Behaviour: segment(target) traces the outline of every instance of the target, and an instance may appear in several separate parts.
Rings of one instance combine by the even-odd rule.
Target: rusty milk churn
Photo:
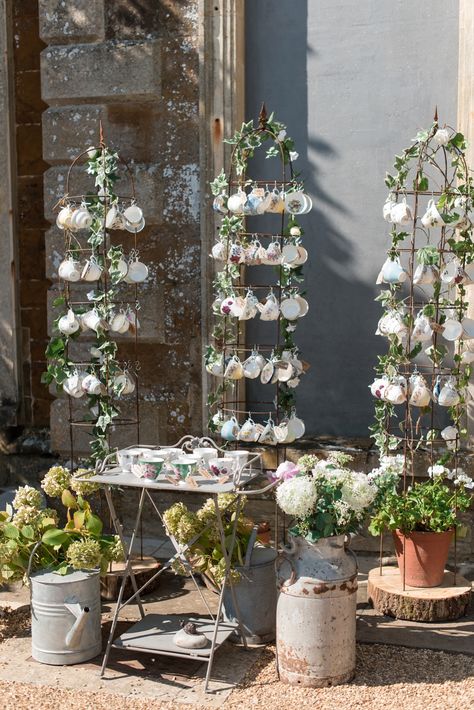
[[[277,561],[277,582],[280,592],[277,607],[277,662],[280,679],[290,684],[311,687],[321,687],[339,684],[350,681],[355,674],[355,654],[357,563],[353,552],[347,548],[345,535],[328,537],[312,543],[302,537],[290,536],[290,545],[282,551]]]

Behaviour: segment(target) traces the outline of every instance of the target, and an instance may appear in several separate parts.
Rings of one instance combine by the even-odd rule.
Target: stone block
[[[66,44],[72,40],[78,42],[88,42],[99,41],[104,38],[104,0],[74,0],[74,2],[66,2],[62,0],[39,0],[39,19],[40,35],[43,40],[49,44]]]
[[[160,75],[160,41],[156,40],[142,41],[106,42],[99,44],[82,44],[63,46],[51,46],[43,51],[41,57],[42,91],[43,98],[48,104],[83,103],[92,101],[111,100],[135,101],[140,100],[156,100],[160,95],[161,88]]]
[[[118,150],[123,159],[137,163],[145,163],[162,154],[160,138],[163,129],[162,122],[162,112],[157,103],[146,103],[138,104],[86,105],[51,107],[43,115],[43,157],[50,164],[65,163],[73,159],[91,145],[97,145],[99,134],[99,119],[102,120],[103,129],[106,142]]]
[[[182,36],[184,45],[191,42],[197,36],[198,28],[198,0],[190,0],[183,2],[176,2],[176,0],[162,0],[158,3],[154,0],[142,0],[139,4],[134,0],[104,0],[106,24],[106,37],[120,39],[141,37],[145,35],[162,36]]]
[[[133,166],[132,173],[134,177],[137,202],[143,206],[144,213],[147,224],[161,224],[163,215],[163,193],[159,185],[160,173],[158,165],[137,164]],[[66,178],[69,166],[53,166],[44,173],[44,209],[46,218],[51,222],[55,221],[57,212],[52,211],[57,202],[66,193]],[[72,168],[69,186],[69,195],[82,195],[94,189],[93,179],[85,172],[84,165]],[[129,180],[125,176],[117,184],[117,190],[121,196],[130,196],[132,192]]]
[[[43,212],[43,181],[41,175],[21,176],[17,181],[17,201],[18,208],[17,217],[21,228],[37,228],[46,224]],[[38,265],[38,255],[31,255],[32,259],[36,258],[36,273],[40,267],[43,272],[44,270],[43,265]]]
[[[144,443],[156,443],[166,438],[166,423],[167,405],[144,401],[140,403],[140,441]],[[55,400],[51,407],[51,445],[52,451],[69,455],[70,448],[69,425],[69,402],[65,397]],[[137,429],[135,425],[117,426],[111,435],[111,447],[123,447],[137,443]],[[74,427],[74,448],[76,453],[83,456],[90,455],[91,430],[87,427]],[[87,411],[87,407],[79,407],[76,399],[75,408],[73,412],[74,417],[81,417]],[[122,412],[124,416],[129,417],[134,416],[134,410],[133,405],[129,403],[128,407],[123,407]]]

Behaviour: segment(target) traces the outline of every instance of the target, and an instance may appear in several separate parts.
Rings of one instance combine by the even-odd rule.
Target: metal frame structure
[[[112,522],[126,552],[124,571],[101,670],[101,678],[105,673],[112,647],[203,661],[208,664],[204,687],[207,693],[211,674],[215,651],[231,634],[238,630],[245,648],[247,646],[234,589],[230,575],[231,563],[236,537],[236,529],[243,496],[254,496],[263,494],[275,487],[278,482],[272,482],[260,488],[252,489],[247,486],[262,473],[260,453],[254,456],[236,471],[233,479],[222,483],[215,479],[204,478],[196,484],[173,485],[162,474],[157,480],[141,479],[113,464],[113,453],[97,465],[95,475],[85,480],[99,483],[104,490]],[[217,613],[213,615],[188,562],[185,554],[197,541],[209,526],[183,546],[166,529],[162,514],[151,493],[177,491],[188,494],[196,493],[209,495],[213,499],[225,565],[224,579],[219,596]],[[176,560],[185,565],[209,613],[211,620],[204,618],[194,620],[208,633],[210,645],[204,649],[185,650],[173,644],[172,636],[176,629],[166,630],[166,617],[150,614],[148,622],[144,610],[141,595],[146,588],[166,570],[170,568]],[[132,567],[132,551],[141,522],[145,500],[148,500],[163,526],[176,551],[160,569],[139,588]],[[140,495],[135,519],[128,546],[124,537],[123,528],[113,503],[112,490],[116,487],[140,489]],[[230,542],[227,547],[222,518],[223,509],[219,507],[218,496],[222,493],[234,493],[238,498]],[[117,623],[121,610],[136,599],[142,619],[119,638],[114,640]],[[182,448],[184,452],[200,446],[214,447],[217,453],[222,450],[208,437],[197,438],[192,436],[184,436],[174,447],[147,446],[142,448],[159,450],[170,448]],[[224,592],[229,587],[238,620],[237,624],[221,621]],[[124,601],[125,584],[130,579],[134,593]],[[145,639],[140,640],[140,632],[144,632]],[[258,468],[251,468],[258,462]]]

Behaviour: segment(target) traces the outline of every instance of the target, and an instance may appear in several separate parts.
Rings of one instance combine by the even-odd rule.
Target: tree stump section
[[[431,588],[416,588],[407,586],[403,592],[401,575],[397,567],[382,567],[382,575],[379,568],[372,569],[368,576],[368,596],[377,612],[400,619],[419,622],[436,622],[454,620],[464,616],[468,611],[471,600],[471,583],[460,575],[456,575],[456,585],[454,585],[454,576],[452,572],[446,571],[442,585]]]
[[[111,570],[108,571],[106,576],[101,578],[100,585],[101,599],[108,601],[116,601],[118,596],[125,566],[125,562],[113,562]],[[132,560],[132,568],[139,588],[157,572],[161,565],[154,557],[144,556],[143,559],[135,556]],[[134,593],[130,578],[128,578],[126,584],[124,592],[124,600]],[[144,594],[149,594],[158,586],[159,582],[159,577],[148,585],[144,591]]]

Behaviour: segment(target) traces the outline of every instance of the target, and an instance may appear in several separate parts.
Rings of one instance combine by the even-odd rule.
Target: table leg
[[[114,527],[125,552],[126,546],[123,534],[122,526],[117,516],[109,486],[105,486],[105,494]],[[131,579],[131,583],[134,591],[137,595],[137,602],[142,619],[145,615],[145,614],[141,600],[138,594],[138,587],[133,570],[133,566],[131,566],[129,575]]]
[[[142,489],[140,496],[138,511],[131,538],[126,560],[126,564],[120,588],[115,611],[113,617],[105,654],[104,657],[101,669],[100,677],[104,676],[105,670],[107,665],[108,659],[116,628],[127,579],[130,574],[131,562],[131,555],[138,525],[142,514],[145,495],[145,489]]]

